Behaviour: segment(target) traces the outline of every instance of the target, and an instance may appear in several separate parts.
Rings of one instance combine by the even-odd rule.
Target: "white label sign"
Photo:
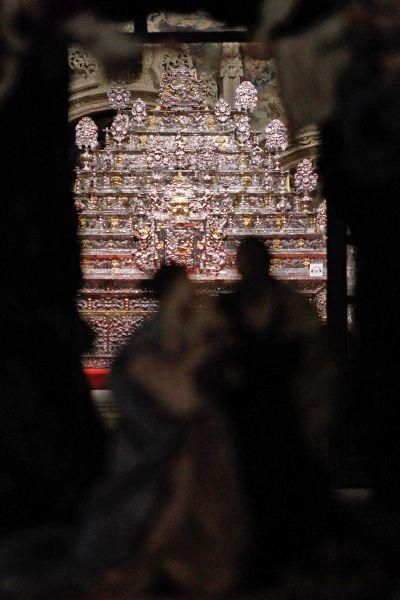
[[[324,276],[324,264],[322,263],[310,263],[309,268],[309,276],[315,278],[319,278]]]

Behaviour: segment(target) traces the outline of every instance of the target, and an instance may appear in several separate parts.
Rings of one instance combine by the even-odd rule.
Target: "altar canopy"
[[[235,265],[236,248],[242,238],[249,235],[264,239],[272,251],[272,272],[279,278],[292,282],[315,303],[322,319],[326,316],[326,203],[315,206],[311,196],[318,183],[311,160],[302,159],[293,173],[282,166],[281,154],[289,147],[286,125],[278,119],[272,119],[262,132],[252,128],[251,116],[257,105],[257,90],[250,81],[244,81],[236,88],[233,107],[221,97],[212,107],[207,101],[207,81],[199,72],[184,65],[165,71],[161,81],[156,109],[150,109],[121,82],[114,83],[108,94],[109,105],[115,112],[109,125],[99,134],[96,123],[88,116],[81,118],[76,127],[76,143],[82,151],[80,166],[76,169],[75,200],[79,215],[84,285],[79,297],[79,309],[98,335],[94,353],[84,358],[87,367],[107,367],[117,349],[139,324],[156,310],[156,302],[145,283],[162,263],[174,262],[184,265],[198,285],[199,293],[217,294],[228,291],[238,277]]]

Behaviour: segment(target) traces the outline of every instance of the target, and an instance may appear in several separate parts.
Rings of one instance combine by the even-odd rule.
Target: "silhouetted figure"
[[[234,294],[221,297],[221,307],[231,326],[233,342],[225,360],[225,379],[218,385],[227,413],[230,417],[237,435],[237,453],[248,500],[255,523],[255,540],[250,572],[250,579],[255,586],[276,575],[280,565],[297,555],[320,536],[324,527],[315,515],[325,503],[328,483],[324,465],[331,409],[329,398],[331,391],[321,384],[332,384],[332,371],[320,340],[319,324],[308,303],[269,274],[270,255],[263,242],[250,238],[243,241],[238,250],[237,263],[242,280]],[[224,373],[223,360],[219,373]]]
[[[247,540],[247,520],[238,487],[230,433],[222,414],[198,388],[196,373],[208,354],[209,343],[205,340],[204,329],[209,335],[211,318],[193,312],[194,286],[181,266],[163,266],[150,284],[160,302],[159,312],[134,334],[115,361],[112,374],[113,390],[122,412],[114,451],[109,464],[109,477],[93,496],[85,514],[78,549],[80,562],[92,570],[125,567],[120,577],[128,578],[133,593],[148,592],[203,593],[217,594],[232,589],[241,573],[240,565]],[[107,585],[107,574],[100,586]],[[110,586],[115,576],[111,573]]]

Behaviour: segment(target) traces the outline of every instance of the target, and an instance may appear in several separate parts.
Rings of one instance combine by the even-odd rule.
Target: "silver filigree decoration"
[[[187,167],[189,162],[189,158],[185,144],[185,143],[181,135],[182,134],[178,134],[175,139],[175,148],[174,152],[175,166],[179,169],[183,169]]]
[[[239,143],[243,144],[249,141],[251,137],[251,131],[250,127],[249,118],[247,115],[240,115],[236,122],[236,136]]]
[[[207,96],[207,92],[205,84],[197,74],[197,71],[182,65],[176,68],[171,69],[163,74],[160,87],[160,97],[162,107],[166,109],[182,109],[199,108],[203,107]]]
[[[199,76],[200,80],[203,82],[206,92],[206,96],[209,101],[213,104],[218,98],[218,87],[215,76],[211,73],[200,73]]]
[[[111,89],[107,93],[108,98],[108,102],[111,108],[118,110],[124,109],[128,107],[131,101],[131,93],[126,87],[125,82],[118,81],[113,83]]]
[[[327,319],[327,291],[324,287],[316,294],[316,298],[315,302],[318,314],[322,321],[326,321]]]
[[[231,113],[231,108],[227,102],[223,99],[221,97],[215,105],[215,114],[216,118],[219,123],[224,124],[229,120]]]
[[[258,144],[256,144],[252,147],[251,151],[251,155],[250,160],[252,167],[256,169],[260,169],[263,166],[264,158],[263,152],[261,148]]]
[[[112,153],[108,151],[107,151],[100,153],[98,163],[98,167],[100,171],[105,171],[112,170],[114,167],[114,158]]]
[[[147,114],[145,102],[140,98],[139,98],[133,102],[131,111],[132,113],[134,123],[138,126],[141,126],[145,124]]]
[[[287,129],[285,125],[282,121],[278,119],[273,119],[268,125],[265,129],[265,143],[266,147],[269,152],[282,152],[287,149],[288,145],[288,134]]]
[[[161,147],[154,147],[149,150],[147,154],[147,163],[151,168],[156,169],[163,168],[168,165],[168,158],[163,151]],[[159,173],[155,173],[154,176],[159,175]],[[156,180],[158,179],[156,176]]]
[[[249,81],[244,81],[236,88],[235,97],[235,106],[236,110],[241,111],[248,111],[253,112],[257,105],[257,91],[254,85]]]
[[[129,119],[128,115],[118,114],[114,117],[111,126],[111,134],[114,139],[118,142],[122,142],[127,136],[129,131]]]
[[[316,223],[316,228],[319,233],[324,233],[326,232],[327,224],[327,207],[326,200],[323,200],[319,206],[317,210]]]
[[[164,51],[162,55],[161,64],[162,70],[165,72],[177,67],[181,66],[185,66],[189,68],[193,68],[193,60],[189,49],[187,45],[183,45],[175,47],[170,46],[166,46]]]
[[[312,162],[308,159],[303,159],[298,165],[294,177],[294,184],[297,191],[302,192],[309,193],[315,190],[318,182],[318,177],[313,168]]]
[[[76,126],[75,131],[75,138],[76,144],[79,149],[87,148],[94,149],[98,144],[98,128],[95,122],[91,118],[86,116],[80,119]]]
[[[264,187],[265,191],[270,192],[271,192],[275,191],[276,185],[274,176],[271,173],[267,171],[264,175]]]
[[[313,278],[309,265],[316,259],[325,265],[325,207],[315,208],[310,197],[299,189],[314,187],[312,167],[303,165],[297,176],[302,178],[297,190],[287,170],[279,164],[282,150],[287,147],[287,132],[282,122],[274,122],[267,131],[267,143],[260,146],[258,134],[250,125],[252,102],[240,104],[241,111],[232,110],[222,99],[211,110],[202,91],[204,79],[189,68],[173,69],[164,79],[160,110],[146,110],[145,103],[138,99],[127,110],[117,109],[101,136],[101,148],[91,151],[97,144],[97,127],[87,119],[78,128],[77,143],[86,150],[80,155],[75,184],[75,199],[79,215],[79,233],[82,243],[84,290],[80,297],[80,306],[100,327],[104,344],[95,360],[97,364],[110,359],[115,346],[123,343],[122,327],[113,312],[129,316],[136,308],[143,314],[137,303],[145,300],[139,283],[165,261],[175,261],[185,266],[198,281],[214,294],[226,289],[226,282],[237,278],[233,251],[239,240],[248,235],[270,241],[275,252],[273,269],[285,280],[301,277],[300,288],[309,296],[324,290],[325,278]],[[229,73],[229,80],[240,82],[240,73]],[[119,106],[126,105],[123,97],[117,101]],[[108,315],[104,321],[99,311]],[[236,43],[235,56],[240,51]]]
[[[206,145],[199,148],[197,155],[198,163],[200,167],[204,169],[208,169],[215,168],[216,164],[216,150],[215,146],[210,145]]]

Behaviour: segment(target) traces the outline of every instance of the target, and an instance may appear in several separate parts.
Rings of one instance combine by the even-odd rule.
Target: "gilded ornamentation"
[[[321,285],[321,280],[311,280],[307,267],[315,254],[320,261],[325,249],[323,209],[307,210],[294,202],[299,194],[291,189],[288,174],[279,164],[279,154],[288,142],[280,127],[271,130],[270,145],[262,144],[245,111],[251,110],[251,103],[232,115],[229,105],[220,99],[212,111],[206,107],[202,78],[191,68],[180,67],[165,74],[161,88],[161,106],[152,110],[136,99],[130,112],[119,108],[107,130],[102,148],[97,145],[97,127],[86,126],[79,141],[82,150],[81,165],[76,171],[75,199],[78,212],[83,253],[84,284],[79,299],[80,309],[99,334],[95,357],[87,357],[87,364],[107,366],[112,354],[128,333],[155,309],[154,300],[144,283],[163,262],[175,261],[185,266],[207,293],[217,294],[225,290],[223,282],[237,278],[234,262],[234,248],[243,236],[254,235],[270,243],[275,252],[273,268],[280,278],[310,282],[307,294]]]
[[[243,217],[243,223],[244,227],[249,228],[255,227],[254,226],[255,221],[254,217],[250,216],[247,216]]]
[[[282,230],[286,224],[286,220],[284,216],[280,216],[275,219],[275,226],[278,230]]]
[[[111,181],[113,188],[118,188],[121,186],[122,180],[122,176],[120,175],[114,175],[111,179]]]
[[[272,249],[275,250],[279,250],[281,247],[281,241],[278,239],[274,239],[272,242]]]
[[[244,188],[248,188],[252,183],[252,178],[250,175],[246,174],[243,174],[241,178],[241,182]]]

